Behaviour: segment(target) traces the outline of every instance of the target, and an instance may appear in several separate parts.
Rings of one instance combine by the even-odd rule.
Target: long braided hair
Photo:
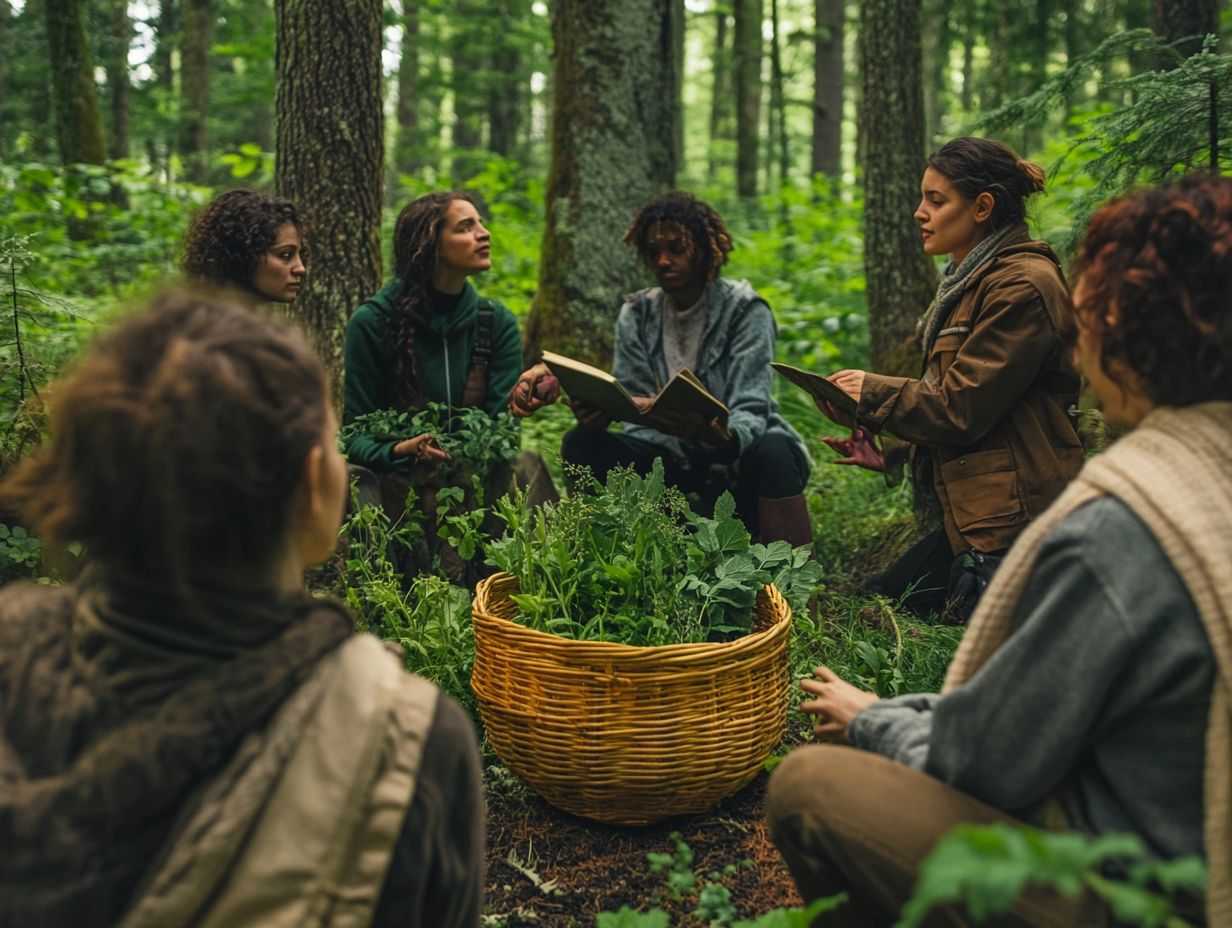
[[[393,271],[402,283],[394,299],[393,341],[395,386],[399,401],[409,408],[420,405],[421,393],[415,356],[415,321],[427,310],[429,289],[437,261],[437,246],[446,211],[453,201],[462,200],[475,204],[471,197],[461,193],[438,191],[420,197],[405,206],[397,218],[393,240]]]

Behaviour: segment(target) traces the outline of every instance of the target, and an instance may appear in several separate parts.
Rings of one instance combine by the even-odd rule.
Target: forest
[[[185,233],[194,214],[225,189],[250,188],[295,201],[306,220],[304,287],[280,312],[309,336],[341,412],[347,320],[393,274],[394,221],[405,204],[433,190],[467,191],[491,235],[491,266],[476,283],[517,317],[526,367],[548,349],[610,370],[621,299],[653,281],[625,236],[635,212],[654,194],[690,190],[724,218],[733,243],[722,277],[748,280],[774,312],[777,361],[822,374],[847,368],[916,377],[919,349],[908,346],[945,266],[921,250],[915,211],[926,156],[958,135],[995,137],[1044,167],[1048,188],[1030,202],[1029,229],[1069,264],[1094,209],[1114,196],[1193,173],[1232,174],[1232,6],[1212,0],[968,0],[127,0],[0,0],[0,428],[0,477],[45,443],[55,381],[96,337],[180,277]],[[457,700],[479,730],[487,817],[483,924],[663,928],[668,925],[761,926],[827,924],[825,902],[805,907],[764,823],[767,772],[812,734],[793,683],[822,663],[880,697],[939,690],[964,629],[943,616],[917,617],[866,585],[910,546],[927,517],[913,502],[910,481],[892,486],[856,468],[828,466],[835,455],[820,439],[846,436],[802,391],[775,377],[774,398],[812,457],[806,488],[814,560],[731,540],[732,512],[687,517],[692,535],[668,556],[689,561],[684,581],[650,575],[648,551],[674,530],[635,521],[663,490],[652,485],[618,488],[593,509],[559,506],[576,531],[625,537],[634,556],[570,570],[599,589],[629,591],[643,576],[655,605],[625,644],[677,646],[651,623],[662,590],[686,589],[710,610],[710,641],[768,608],[756,589],[772,580],[795,605],[780,668],[793,684],[785,725],[742,784],[701,810],[631,826],[579,816],[509,762],[511,740],[478,696],[489,691],[475,590],[440,568],[405,577],[395,547],[418,543],[428,519],[454,549],[523,577],[518,608],[565,636],[587,637],[591,625],[543,606],[553,574],[531,593],[532,551],[546,536],[511,503],[438,493],[435,512],[392,519],[370,506],[348,516],[336,555],[307,573],[310,590],[346,602],[361,629],[403,646],[405,665]],[[935,852],[898,924],[921,925],[932,906],[964,904],[976,921],[1006,910],[1027,884],[1098,893],[1127,925],[1183,925],[1175,900],[1205,885],[1200,860],[1154,861],[1131,836],[1087,838],[992,827],[953,833]],[[500,434],[465,432],[450,445],[459,461],[538,451],[562,489],[561,441],[575,417],[558,403]],[[0,508],[0,582],[70,583],[83,557],[80,544],[54,560],[16,514]],[[1111,431],[1084,390],[1078,428],[1088,454],[1105,446]],[[751,580],[737,593],[721,572],[736,549]],[[602,594],[572,608],[615,622]],[[504,540],[481,537],[488,515],[503,517]],[[683,745],[672,760],[687,777],[696,765]],[[1110,880],[1104,863],[1129,860]]]

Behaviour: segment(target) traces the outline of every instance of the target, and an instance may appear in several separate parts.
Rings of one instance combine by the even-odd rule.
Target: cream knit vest
[[[1007,556],[983,598],[949,668],[943,692],[967,682],[1010,634],[1011,620],[1042,543],[1052,528],[1085,502],[1109,493],[1129,507],[1148,527],[1187,588],[1205,628],[1217,666],[1207,730],[1204,790],[1204,839],[1208,866],[1207,917],[1212,926],[1232,926],[1232,727],[1232,423],[1232,402],[1153,410],[1136,429],[1103,454],[1091,460],[1057,501],[1021,535]]]

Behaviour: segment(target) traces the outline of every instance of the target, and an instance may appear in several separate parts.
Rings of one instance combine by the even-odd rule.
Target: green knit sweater
[[[344,424],[365,413],[398,406],[398,392],[394,378],[393,305],[401,281],[395,277],[355,310],[348,323],[345,348]],[[474,346],[480,296],[468,280],[455,309],[446,315],[426,315],[415,324],[414,347],[420,394],[424,400],[457,405],[461,399]],[[491,355],[484,409],[494,416],[506,408],[507,398],[522,369],[521,340],[517,321],[508,308],[496,301],[489,301],[493,308]],[[377,439],[369,435],[352,436],[345,449],[350,461],[379,471],[391,470],[400,464],[391,451],[398,441]]]

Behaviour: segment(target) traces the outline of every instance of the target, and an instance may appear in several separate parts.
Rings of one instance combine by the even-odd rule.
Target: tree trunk
[[[178,102],[175,92],[174,52],[178,41],[178,0],[160,0],[156,25],[155,47],[151,59],[155,92],[155,109],[161,111],[168,110]],[[174,133],[164,117],[147,142],[151,163],[160,168],[165,179],[171,180],[171,156],[178,142],[178,135]]]
[[[780,191],[789,184],[790,162],[787,137],[784,80],[782,61],[779,10],[779,0],[771,0],[771,81],[770,92],[771,128],[770,137],[773,142],[777,142],[778,176]]]
[[[530,15],[529,5],[523,0],[505,0],[492,15],[497,16],[498,30],[494,38],[491,59],[492,84],[488,99],[489,151],[504,157],[511,157],[516,154],[522,124],[523,102],[527,92],[528,75],[524,66],[521,50],[522,40],[517,32],[518,25]]]
[[[737,133],[737,194],[742,197],[753,197],[757,195],[759,124],[761,89],[762,27],[762,0],[735,0],[734,61]]]
[[[185,160],[187,177],[192,183],[205,184],[209,179],[209,144],[208,121],[210,101],[210,55],[212,40],[213,12],[213,0],[184,0],[181,9],[182,21],[181,58],[181,83],[183,127],[180,151]]]
[[[621,297],[645,278],[634,252],[621,242],[632,215],[647,198],[674,183],[676,169],[671,134],[663,130],[675,117],[679,88],[672,86],[676,70],[670,24],[670,0],[558,0],[553,5],[554,68],[551,161],[546,192],[546,219],[538,288],[525,333],[526,358],[535,358],[544,346],[605,367],[611,363],[615,318]]]
[[[345,324],[351,310],[375,291],[381,280],[380,234],[383,149],[382,74],[382,0],[277,0],[276,190],[294,201],[307,213],[311,226],[312,270],[293,310],[314,343],[331,377],[335,402],[339,401]]]
[[[108,57],[107,76],[110,98],[111,120],[109,146],[109,156],[115,160],[128,158],[130,153],[129,116],[131,90],[129,78],[128,55],[132,33],[132,28],[128,15],[128,0],[111,0],[112,32],[110,53]]]
[[[81,0],[45,0],[44,6],[47,26],[57,138],[62,162],[66,165],[78,163],[103,164],[107,156],[93,75],[94,67],[85,29],[84,10]]]
[[[685,163],[684,142],[685,137],[683,103],[682,97],[685,73],[685,0],[670,0],[667,30],[674,68],[671,89],[673,162],[677,169],[682,169]]]
[[[925,133],[926,145],[931,148],[940,134],[948,90],[948,65],[952,36],[950,3],[946,0],[928,0],[928,9],[925,16],[924,46],[923,61],[927,77],[923,85],[925,104]]]
[[[969,30],[963,41],[963,55],[961,105],[965,113],[970,111],[974,101],[974,57],[975,37]]]
[[[712,94],[709,124],[709,144],[707,166],[707,176],[712,181],[717,172],[720,159],[719,150],[721,143],[729,137],[727,129],[728,84],[730,80],[730,66],[727,45],[727,30],[728,10],[720,3],[716,6],[715,21],[715,43],[711,61],[712,65]]]
[[[882,374],[918,374],[918,351],[910,342],[918,316],[927,308],[935,287],[935,269],[922,249],[919,234],[912,219],[912,208],[919,198],[919,183],[924,164],[924,139],[919,20],[920,0],[863,0],[860,37],[866,147],[864,181],[864,254],[872,368]]]
[[[815,0],[813,119],[811,174],[824,174],[836,185],[841,175],[841,130],[843,113],[845,0]]]
[[[418,90],[419,68],[419,0],[402,0],[402,34],[397,81],[398,90],[396,111],[397,133],[393,156],[395,177],[389,191],[391,198],[398,188],[397,179],[404,174],[413,174],[419,166],[417,151],[419,144],[419,109]]]
[[[1176,49],[1183,57],[1189,57],[1201,50],[1203,38],[1209,33],[1219,33],[1219,10],[1217,0],[1151,0],[1151,30],[1170,43],[1176,43]],[[1171,57],[1163,57],[1159,63],[1160,68],[1171,69],[1177,65]]]
[[[481,12],[470,0],[460,0],[455,5],[456,15],[455,31],[450,44],[451,74],[450,86],[453,99],[453,121],[451,137],[454,150],[451,171],[453,184],[460,187],[477,171],[482,160],[483,118],[489,83],[483,70],[485,62],[481,53],[482,38],[477,25]]]
[[[9,85],[9,64],[14,53],[12,38],[12,14],[9,0],[0,0],[0,160],[4,160],[8,155],[10,144],[10,129],[9,104],[11,93]]]

